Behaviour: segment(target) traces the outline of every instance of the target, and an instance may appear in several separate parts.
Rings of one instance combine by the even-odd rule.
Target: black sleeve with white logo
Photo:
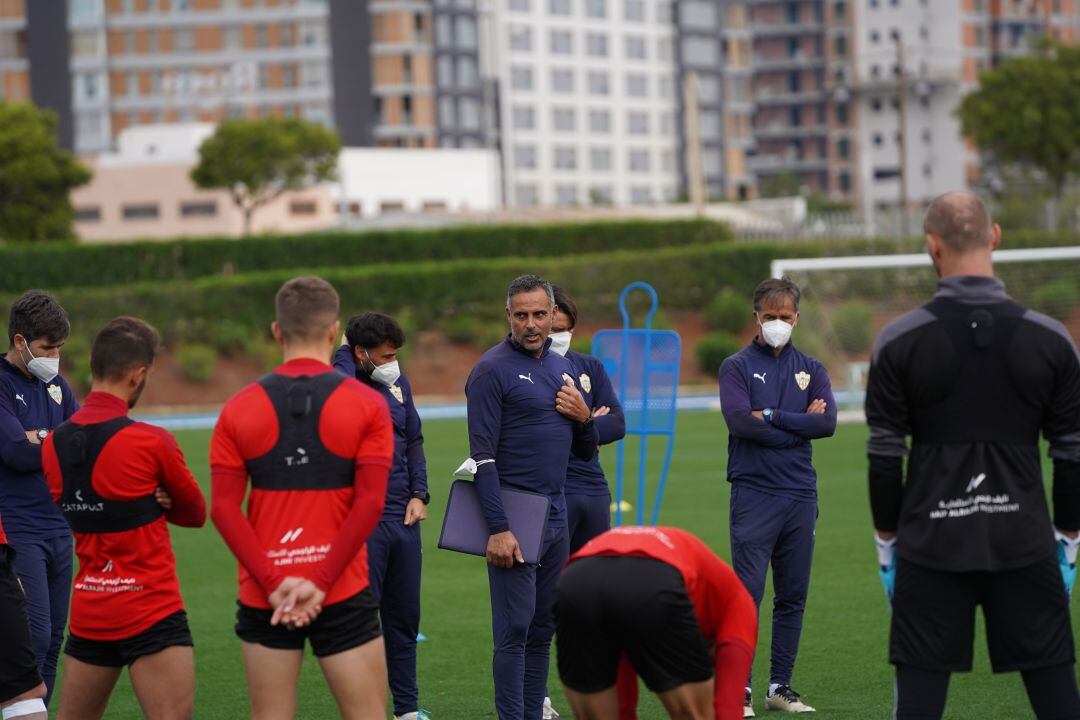
[[[1069,383],[1061,334],[1012,301],[972,304],[940,297],[885,329],[875,348],[865,407],[871,434],[869,444],[871,496],[876,525],[883,531],[895,519],[900,557],[924,566],[946,571],[1001,570],[1026,566],[1053,552],[1051,525],[1041,474],[1037,440],[1045,424],[1059,412],[1072,413],[1072,431],[1066,418],[1056,419],[1051,442],[1074,461],[1080,460],[1080,436],[1074,422],[1080,410],[1080,390],[1061,387]],[[896,487],[908,435],[912,441],[902,493]],[[1071,411],[1059,406],[1062,395],[1075,405]]]

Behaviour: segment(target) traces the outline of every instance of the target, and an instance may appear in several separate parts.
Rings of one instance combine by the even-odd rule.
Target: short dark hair
[[[759,312],[765,303],[774,301],[781,295],[788,295],[793,302],[796,312],[798,311],[801,294],[799,287],[787,277],[781,278],[771,278],[762,282],[755,288],[753,296],[753,309]]]
[[[989,211],[978,195],[967,191],[952,191],[939,196],[931,202],[924,219],[924,232],[938,238],[953,251],[963,253],[991,246],[993,235],[993,225]]]
[[[132,369],[151,366],[155,359],[160,342],[160,336],[152,326],[138,318],[127,316],[121,316],[112,320],[99,331],[93,342],[90,360],[91,373],[95,380],[117,380]]]
[[[276,319],[281,334],[287,341],[295,339],[308,340],[315,339],[336,321],[340,307],[340,300],[336,291],[330,283],[317,276],[300,276],[287,281],[277,292],[275,300]]]
[[[10,309],[8,329],[9,348],[14,346],[14,336],[21,333],[28,342],[42,338],[57,341],[66,339],[70,333],[70,322],[67,313],[52,296],[41,290],[29,290],[16,299]]]
[[[346,330],[346,338],[351,348],[359,347],[368,350],[379,346],[387,342],[395,348],[401,348],[405,343],[405,335],[400,325],[390,316],[374,312],[368,312],[351,317],[348,322]]]
[[[509,285],[507,293],[507,308],[509,309],[512,297],[521,293],[531,292],[540,289],[544,290],[548,297],[550,306],[554,306],[555,303],[552,285],[541,277],[534,274],[526,274],[517,277]]]
[[[555,305],[559,308],[560,313],[566,314],[570,320],[570,329],[576,328],[578,317],[578,308],[575,302],[565,289],[560,286],[554,285],[552,287]]]

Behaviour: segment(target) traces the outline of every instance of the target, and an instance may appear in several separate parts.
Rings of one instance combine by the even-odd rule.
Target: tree
[[[980,150],[990,153],[997,162],[1035,170],[1045,177],[1053,197],[1054,209],[1051,216],[1056,218],[1056,209],[1070,176],[1080,170],[1080,48],[1044,42],[1041,53],[1010,59],[993,69],[980,73],[979,88],[966,96],[957,109],[963,135],[971,139]]]
[[[200,188],[225,188],[243,213],[245,235],[250,233],[252,214],[259,208],[288,191],[298,190],[315,183],[330,180],[335,177],[340,140],[336,133],[317,124],[295,119],[264,118],[256,120],[241,119],[225,121],[199,147],[200,162],[191,172],[192,181]]]
[[[56,117],[52,112],[38,108],[29,103],[0,101],[0,238],[11,241],[45,241],[71,238],[74,213],[68,196],[72,189],[87,182],[92,174],[71,153],[59,147],[56,135]]]

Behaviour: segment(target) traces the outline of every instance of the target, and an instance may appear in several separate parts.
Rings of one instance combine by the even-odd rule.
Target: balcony
[[[801,125],[795,126],[777,123],[771,124],[754,128],[754,134],[760,140],[781,140],[791,138],[826,137],[829,131],[828,126],[824,124]]]
[[[758,71],[782,71],[819,68],[825,66],[825,58],[821,56],[810,57],[800,52],[794,55],[770,58],[755,55],[753,59],[753,68]]]
[[[762,38],[787,37],[823,33],[826,25],[820,21],[810,21],[801,21],[797,23],[780,23],[772,24],[756,23],[751,26],[751,31],[754,38]]]
[[[779,91],[765,88],[758,91],[754,94],[755,104],[760,107],[767,106],[799,105],[809,103],[823,102],[827,96],[824,88],[820,89],[793,91]]]
[[[825,171],[829,165],[828,159],[824,157],[808,157],[798,158],[789,153],[782,155],[756,155],[747,158],[747,166],[750,171],[760,174],[766,174],[790,171]]]

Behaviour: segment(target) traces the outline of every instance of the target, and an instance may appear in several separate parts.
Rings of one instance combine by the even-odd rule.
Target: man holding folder
[[[552,285],[535,275],[525,275],[514,280],[508,288],[506,309],[511,331],[505,341],[486,352],[472,371],[466,385],[471,456],[476,465],[476,486],[489,536],[487,552],[493,623],[495,703],[500,720],[539,720],[542,714],[554,625],[553,607],[555,586],[569,551],[563,487],[570,453],[587,460],[595,455],[598,440],[589,409],[576,387],[572,367],[566,359],[550,351],[549,336],[554,308]],[[526,563],[502,503],[500,485],[545,494],[552,504],[537,564]]]

